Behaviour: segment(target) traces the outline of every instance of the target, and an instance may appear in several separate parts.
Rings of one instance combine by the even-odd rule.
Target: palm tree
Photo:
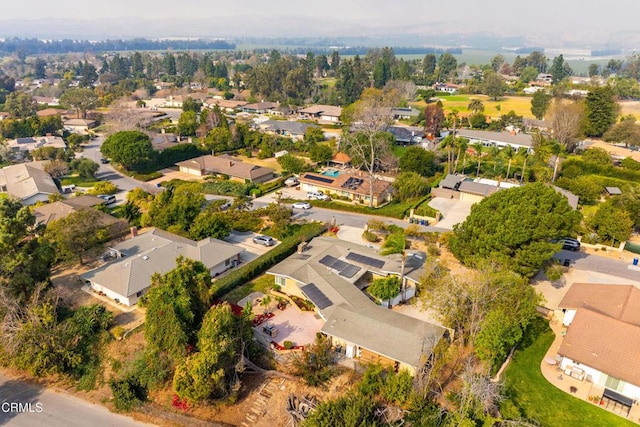
[[[503,155],[508,158],[508,167],[506,175],[506,180],[510,179],[509,178],[511,165],[515,152],[513,148],[510,145],[506,145],[502,150]]]
[[[468,144],[468,140],[464,138],[456,138],[454,142],[454,145],[458,148],[458,152],[456,158],[453,170],[457,173],[458,161],[459,163],[459,158],[462,152],[466,152],[467,144]]]
[[[406,290],[406,281],[404,275],[405,266],[407,257],[406,248],[407,241],[404,232],[396,232],[389,235],[383,244],[380,254],[382,255],[401,254],[401,269],[400,273],[401,283],[402,300],[404,301],[406,296],[405,294]]]
[[[518,155],[522,155],[523,159],[523,166],[520,179],[520,183],[522,184],[524,177],[526,166],[528,160],[529,152],[527,148],[523,147],[520,147],[518,151]]]
[[[478,99],[472,99],[467,108],[474,114],[482,113],[483,112],[485,108],[483,103]]]
[[[494,163],[494,167],[493,170],[494,174],[495,174],[497,166],[497,160],[499,156],[500,152],[500,148],[495,145],[493,145],[489,147],[489,153]]]
[[[476,177],[479,177],[480,169],[482,158],[482,153],[484,146],[479,142],[472,145],[475,151],[476,155],[478,159],[477,169],[477,173]]]

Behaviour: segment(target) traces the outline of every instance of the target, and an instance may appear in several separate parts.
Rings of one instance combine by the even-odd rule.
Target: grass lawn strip
[[[540,370],[540,364],[546,352],[554,340],[554,334],[544,320],[540,319],[541,327],[535,329],[542,332],[532,338],[533,342],[529,346],[517,351],[515,356],[505,373],[505,383],[508,395],[512,401],[522,412],[525,418],[538,421],[541,426],[560,426],[564,427],[603,426],[612,427],[621,426],[628,427],[637,425],[630,421],[602,409],[592,404],[576,398],[555,387],[544,378]]]

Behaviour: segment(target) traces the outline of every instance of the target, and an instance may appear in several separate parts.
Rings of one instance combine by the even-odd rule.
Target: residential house
[[[74,118],[74,119],[65,120],[63,123],[64,127],[69,131],[73,133],[86,134],[92,128],[96,127],[97,123],[95,120]]]
[[[476,203],[500,190],[520,186],[517,184],[482,178],[469,178],[464,175],[448,174],[440,183],[438,188],[432,189],[432,194],[436,197],[455,199]]]
[[[242,107],[242,111],[248,113],[257,114],[261,114],[270,113],[279,108],[280,104],[276,102],[261,102],[257,103],[247,104]]]
[[[387,132],[391,133],[394,137],[396,143],[404,145],[420,144],[426,136],[426,133],[421,128],[405,126],[391,126],[387,128]]]
[[[9,140],[6,143],[8,147],[15,153],[22,156],[26,153],[29,153],[37,149],[46,147],[64,149],[67,147],[65,141],[60,137],[49,134],[44,136],[30,137],[20,138]]]
[[[432,88],[438,92],[445,92],[449,94],[455,94],[459,92],[460,86],[455,84],[445,83],[437,83],[432,86]]]
[[[322,192],[326,194],[342,197],[346,197],[353,201],[358,201],[365,204],[369,204],[370,200],[370,194],[371,182],[368,176],[358,176],[345,173],[333,176],[308,172],[301,175],[299,178],[302,190],[314,192]],[[376,207],[383,205],[391,200],[394,192],[392,183],[375,177],[373,184],[373,206]]]
[[[217,105],[223,112],[231,113],[237,110],[242,108],[243,106],[248,105],[246,101],[231,100],[227,100],[213,97],[213,98],[208,100],[205,104],[205,106],[212,109]]]
[[[591,393],[601,397],[600,402],[602,406],[624,407],[627,411],[640,399],[640,365],[637,361],[640,350],[640,289],[632,285],[595,284],[574,283],[559,304],[564,313],[563,324],[568,327],[557,354],[561,357],[560,367],[566,375],[591,382],[593,385]]]
[[[179,95],[175,96],[171,95],[169,97],[165,99],[165,101],[162,105],[163,107],[170,108],[182,108],[183,104],[183,96]]]
[[[283,293],[309,300],[313,303],[318,314],[325,322],[320,332],[329,337],[336,352],[362,363],[379,363],[395,369],[406,369],[415,374],[430,360],[433,350],[440,340],[448,337],[448,331],[443,327],[406,316],[375,303],[364,291],[372,279],[400,275],[401,268],[400,255],[383,257],[373,249],[334,238],[320,237],[312,240],[308,245],[267,271],[272,276]],[[425,256],[421,253],[410,253],[407,258],[404,273],[406,284],[406,298],[413,294],[423,272]],[[403,299],[402,291],[396,303]]]
[[[36,223],[45,225],[53,221],[64,218],[76,212],[86,209],[90,209],[103,204],[104,200],[98,197],[90,195],[81,195],[52,203],[44,204],[35,208],[34,213],[36,219]],[[109,236],[113,238],[119,237],[126,233],[128,226],[127,222],[123,220],[98,210],[95,211],[98,213],[98,222],[108,230]]]
[[[214,175],[222,175],[243,182],[265,182],[274,178],[275,171],[273,169],[248,163],[236,158],[225,155],[220,156],[207,155],[180,162],[176,164],[179,168],[181,172],[189,173],[197,176]]]
[[[265,132],[288,137],[295,140],[302,140],[304,137],[307,129],[317,127],[316,125],[307,123],[291,121],[275,120],[267,120],[258,124],[258,127]]]
[[[408,107],[407,108],[403,107],[395,107],[391,109],[391,113],[395,121],[396,120],[410,120],[415,119],[420,115],[420,111],[416,109]]]
[[[57,106],[61,105],[59,103],[59,99],[54,97],[34,96],[32,98],[34,102],[35,102],[39,105]]]
[[[39,202],[47,201],[51,194],[61,194],[53,179],[48,173],[44,171],[44,161],[36,161],[8,166],[0,169],[0,193],[5,193],[10,197],[20,200],[23,205],[29,206]]]
[[[192,139],[181,140],[177,134],[171,133],[165,133],[164,130],[159,134],[154,135],[151,141],[152,143],[152,148],[157,151],[162,151],[168,148],[173,147],[180,144],[190,143]]]
[[[483,145],[488,147],[495,146],[502,148],[510,146],[516,151],[522,148],[526,149],[529,153],[533,152],[533,140],[531,135],[517,132],[499,132],[478,130],[466,129],[461,129],[456,132],[456,136],[468,139],[470,144],[480,143]]]
[[[38,117],[48,117],[57,115],[61,115],[67,111],[65,110],[54,108],[45,108],[45,109],[37,111],[37,113],[36,113]]]
[[[1,121],[10,117],[10,114],[5,112],[0,112],[0,121]]]
[[[336,124],[340,123],[342,108],[338,106],[322,105],[314,105],[300,109],[297,112],[299,119],[315,120],[320,123],[327,124]]]
[[[140,297],[147,293],[151,285],[151,279],[154,274],[165,274],[176,267],[176,259],[181,256],[193,260],[202,262],[213,277],[239,264],[241,249],[229,243],[217,239],[207,238],[197,242],[159,229],[154,228],[149,231],[122,242],[110,248],[109,254],[116,259],[81,276],[88,282],[91,289],[97,292],[102,292],[108,297],[127,306],[131,306],[137,303]]]

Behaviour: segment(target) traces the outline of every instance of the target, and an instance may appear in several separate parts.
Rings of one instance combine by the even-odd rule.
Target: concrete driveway
[[[437,223],[437,227],[444,229],[451,230],[453,229],[453,225],[464,222],[470,212],[473,203],[456,199],[449,199],[437,197],[429,201],[428,205],[442,213],[443,219]]]
[[[232,233],[227,237],[224,240],[237,246],[245,250],[241,255],[241,261],[244,263],[248,262],[267,252],[279,244],[278,240],[276,245],[269,247],[254,243],[252,239],[259,234],[250,232],[246,233],[241,233],[233,230]]]

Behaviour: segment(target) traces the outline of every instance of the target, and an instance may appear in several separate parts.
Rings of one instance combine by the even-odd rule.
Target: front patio
[[[573,377],[568,370],[562,371],[559,365],[558,351],[562,342],[566,329],[560,320],[562,313],[555,312],[554,318],[548,323],[555,334],[555,339],[545,355],[541,363],[540,368],[543,375],[550,383],[559,389],[578,398],[591,403],[603,409],[616,414],[635,423],[639,423],[640,419],[640,406],[634,401],[630,407],[624,405],[610,398],[604,397],[605,387],[592,383],[589,376],[580,375],[580,369],[573,369]]]

